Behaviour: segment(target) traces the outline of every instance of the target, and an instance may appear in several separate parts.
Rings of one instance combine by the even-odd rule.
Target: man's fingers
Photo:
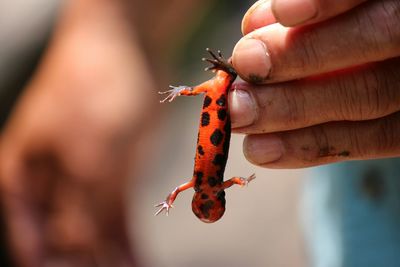
[[[400,63],[400,59],[393,59],[360,68],[322,76],[315,78],[270,85],[255,86],[247,83],[241,83],[234,85],[235,90],[230,93],[230,110],[234,131],[248,134],[274,132],[296,129],[332,121],[342,121],[347,120],[354,121],[375,119],[396,112],[400,110]]]
[[[40,266],[40,260],[44,252],[41,234],[42,233],[39,220],[39,214],[35,213],[33,209],[25,202],[12,196],[6,196],[7,200],[5,202],[7,206],[5,209],[7,235],[12,257],[17,266],[26,267],[31,267]]]
[[[11,166],[1,165],[0,191],[1,201],[7,236],[8,243],[10,246],[10,252],[13,260],[17,266],[26,267],[31,267],[38,266],[43,252],[43,245],[41,236],[42,230],[40,223],[40,215],[35,207],[36,204],[29,193],[30,189],[23,182],[24,174],[16,169],[10,168]],[[2,156],[0,159],[4,159]]]
[[[271,0],[259,0],[251,6],[244,16],[242,22],[241,26],[243,35],[245,35],[259,28],[275,23],[276,21],[271,9]]]
[[[292,26],[303,25],[322,21],[347,11],[367,0],[295,0],[297,1],[289,0],[271,0],[271,9],[278,22],[285,26]]]
[[[44,217],[51,205],[51,199],[48,193],[52,190],[50,181],[55,177],[53,161],[48,166],[42,161],[48,159],[48,154],[44,153],[42,157],[38,157],[37,150],[42,148],[40,139],[30,144],[30,153],[26,153],[23,148],[27,145],[27,139],[22,137],[30,134],[25,132],[19,132],[22,134],[11,134],[9,126],[4,132],[0,141],[0,193],[1,201],[7,234],[7,239],[10,249],[12,260],[17,266],[26,267],[31,267],[42,266],[43,258],[47,252],[43,237],[45,233],[44,221]],[[50,139],[42,138],[50,143]]]
[[[242,22],[242,33],[245,35],[259,28],[278,22],[285,26],[293,26],[304,25],[319,22],[347,11],[367,0],[299,0],[295,1],[291,0],[259,0],[250,7],[244,16]]]
[[[396,113],[386,117],[370,121],[360,122],[334,122],[291,131],[260,135],[250,135],[245,138],[244,145],[244,153],[247,159],[254,164],[269,168],[299,168],[313,166],[347,160],[355,160],[392,157],[400,155],[400,138],[397,137],[400,130],[400,113]]]
[[[400,8],[400,2],[396,0],[384,0],[380,1],[370,1],[363,4],[342,15],[319,24],[298,28],[286,28],[278,24],[272,24],[254,31],[243,37],[235,46],[232,57],[232,62],[239,75],[245,80],[255,83],[265,83],[291,80],[315,75],[366,63],[382,60],[400,55]]]

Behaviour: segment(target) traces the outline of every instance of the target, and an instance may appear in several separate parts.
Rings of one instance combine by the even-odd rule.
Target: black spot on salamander
[[[229,114],[227,114],[228,116],[226,117],[228,117],[226,122],[224,126],[224,129],[225,133],[230,135],[231,133],[231,122]]]
[[[206,154],[205,153],[202,146],[200,145],[198,145],[197,149],[199,154],[202,155]]]
[[[195,178],[196,176],[195,181],[194,190],[197,192],[201,191],[200,190],[200,185],[202,184],[202,180],[204,175],[203,172],[198,171],[196,172],[195,173]]]
[[[206,201],[200,205],[200,208],[199,206],[201,212],[204,217],[205,218],[209,218],[210,214],[209,215],[209,211],[214,205],[214,201],[210,200],[208,200]]]
[[[224,174],[222,170],[217,170],[216,172],[216,176],[219,182],[222,182],[223,180],[223,178]]]
[[[203,127],[209,125],[210,121],[210,114],[207,112],[203,112],[201,116],[201,126]]]
[[[208,199],[209,197],[207,194],[203,193],[201,195],[201,199]]]
[[[218,183],[216,178],[214,177],[208,177],[208,180],[207,180],[210,187],[213,187],[217,185],[217,183]]]
[[[228,119],[224,127],[225,133],[225,139],[223,145],[223,153],[226,155],[228,155],[229,151],[230,142],[231,130],[231,126],[229,117],[228,115]]]
[[[228,137],[227,137],[224,142],[223,145],[223,153],[226,155],[228,155],[229,151],[230,141]]]
[[[226,98],[225,94],[222,94],[216,101],[217,105],[221,106],[221,107],[226,105]]]
[[[217,198],[221,203],[222,207],[225,207],[226,202],[225,197],[225,191],[223,190],[219,191],[217,194]]]
[[[202,179],[204,175],[203,172],[199,171],[196,172],[196,176],[200,181]]]
[[[207,107],[211,104],[212,100],[212,98],[208,96],[205,96],[203,104],[203,109]]]
[[[211,136],[210,135],[210,139],[211,143],[215,146],[218,146],[221,142],[223,138],[223,134],[220,129],[215,129]]]
[[[214,165],[221,166],[225,165],[227,157],[223,154],[216,154],[212,162]]]
[[[217,113],[218,114],[218,118],[222,121],[224,121],[227,115],[227,113],[226,109],[219,109]]]

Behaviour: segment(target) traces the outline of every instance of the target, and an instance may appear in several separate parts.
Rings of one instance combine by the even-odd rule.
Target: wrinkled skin
[[[400,140],[397,136],[400,129],[400,2],[395,0],[339,0],[286,1],[273,0],[256,2],[245,15],[242,22],[242,31],[244,36],[235,46],[232,57],[232,62],[239,75],[248,82],[235,85],[236,90],[231,95],[231,113],[234,132],[247,134],[244,143],[244,153],[248,160],[254,164],[270,168],[298,168],[312,166],[346,160],[357,160],[377,158],[396,157],[400,156]]]

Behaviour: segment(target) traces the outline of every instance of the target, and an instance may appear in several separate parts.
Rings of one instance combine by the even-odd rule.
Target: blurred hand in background
[[[15,107],[1,136],[0,153],[1,194],[7,232],[13,260],[19,266],[134,266],[135,262],[129,243],[126,224],[126,192],[129,178],[137,167],[144,163],[145,146],[143,141],[151,123],[157,123],[157,113],[153,104],[158,103],[154,98],[156,82],[154,68],[150,68],[159,54],[160,47],[168,48],[166,26],[171,26],[171,32],[178,29],[175,24],[188,17],[181,15],[175,20],[171,20],[181,8],[191,9],[196,3],[178,5],[179,1],[165,9],[156,8],[158,4],[156,0],[146,4],[139,1],[103,0],[99,1],[69,1],[65,3],[52,39],[35,73]],[[157,21],[147,21],[151,15],[161,18]]]

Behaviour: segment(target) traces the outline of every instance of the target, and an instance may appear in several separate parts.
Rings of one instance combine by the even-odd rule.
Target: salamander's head
[[[214,193],[196,192],[193,197],[192,204],[192,209],[195,215],[202,221],[207,223],[211,223],[216,221],[220,219],[223,215],[225,211],[225,194],[224,189],[215,194]]]

